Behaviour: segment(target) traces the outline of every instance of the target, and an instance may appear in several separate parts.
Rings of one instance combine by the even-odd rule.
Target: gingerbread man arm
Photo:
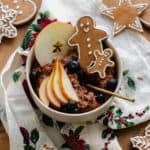
[[[69,45],[73,46],[80,42],[80,39],[78,38],[79,36],[78,32],[76,32],[69,38],[68,43]]]
[[[105,31],[98,29],[97,30],[97,38],[102,41],[103,40],[108,38],[107,33]]]

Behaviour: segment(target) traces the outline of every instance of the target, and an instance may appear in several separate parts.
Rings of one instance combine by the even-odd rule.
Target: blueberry
[[[30,78],[31,82],[33,82],[37,80],[40,74],[40,72],[38,71],[32,71],[30,74]]]
[[[76,107],[77,109],[77,105],[75,101],[69,101],[67,105],[67,111],[71,113]]]
[[[60,111],[66,113],[80,113],[80,111],[78,107],[77,106],[76,102],[72,101],[69,101],[68,104],[65,105],[61,107]]]
[[[80,71],[80,66],[78,61],[74,60],[71,60],[67,65],[67,67],[70,73],[74,73],[78,71],[79,69]]]
[[[99,92],[100,93],[96,93],[96,94],[95,97],[96,95],[96,100],[101,104],[105,102],[105,95],[104,94]]]
[[[60,109],[61,112],[67,113],[67,109],[66,104],[64,107],[63,105]]]
[[[108,81],[106,87],[107,85],[107,90],[114,91],[117,85],[117,79],[111,78],[113,79],[111,79]]]

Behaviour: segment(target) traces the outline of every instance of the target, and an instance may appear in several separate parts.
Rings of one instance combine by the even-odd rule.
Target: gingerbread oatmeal
[[[105,89],[113,91],[116,89],[117,83],[117,65],[116,60],[114,56],[112,58],[116,65],[113,67],[108,67],[106,71],[106,77],[102,80],[97,73],[90,74],[86,71],[81,68],[78,59],[77,51],[75,50],[71,50],[64,58],[60,60],[63,66],[76,93],[78,97],[79,101],[74,101],[70,99],[67,104],[63,104],[60,108],[53,107],[53,105],[49,104],[49,107],[51,107],[62,112],[67,113],[81,113],[89,111],[94,109],[98,107],[107,101],[110,96],[109,95],[98,92],[91,89],[86,86],[87,84],[91,84]],[[33,62],[33,64],[31,69],[30,78],[33,88],[37,94],[38,96],[39,94],[39,87],[42,81],[52,73],[52,70],[54,65],[54,61],[51,63],[47,64],[42,67],[39,64],[35,59]]]

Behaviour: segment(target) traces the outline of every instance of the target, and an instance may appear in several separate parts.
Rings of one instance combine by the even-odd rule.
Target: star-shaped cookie
[[[106,71],[107,67],[112,67],[114,66],[114,62],[109,59],[112,57],[113,53],[114,52],[110,49],[105,49],[103,53],[99,53],[101,52],[98,50],[94,50],[94,54],[95,60],[93,65],[88,67],[88,71],[89,73],[93,73],[97,72],[99,74],[100,78],[105,78],[106,76]]]
[[[101,12],[103,15],[107,16],[112,19],[114,20],[114,25],[113,34],[114,36],[121,32],[122,31],[127,28],[130,28],[139,32],[143,32],[143,29],[140,20],[140,16],[145,9],[147,8],[148,4],[142,3],[144,4],[132,4],[130,0],[119,0],[119,2],[118,6],[105,9]]]
[[[7,5],[2,5],[4,4],[0,2],[0,44],[1,42],[1,41],[4,36],[10,38],[16,37],[17,35],[17,30],[13,25],[12,23],[14,22],[17,15],[17,12],[15,10],[11,9],[9,9]]]
[[[131,138],[131,142],[132,142],[134,148],[136,148],[140,150],[150,150],[150,124],[146,127],[145,132],[145,136],[138,136]]]

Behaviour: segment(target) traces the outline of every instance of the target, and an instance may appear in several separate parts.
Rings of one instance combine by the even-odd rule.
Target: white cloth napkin
[[[39,110],[31,106],[31,104],[24,92],[22,84],[25,84],[25,67],[20,56],[20,53],[26,53],[26,51],[30,49],[31,42],[38,31],[37,20],[39,21],[39,15],[35,20],[33,24],[29,29],[23,43],[12,55],[1,73],[0,100],[1,107],[0,108],[0,116],[8,134],[10,139],[10,150],[23,150],[21,149],[30,150],[35,150],[53,147],[55,149],[67,149],[66,147],[70,146],[74,147],[74,150],[97,150],[102,149],[117,150],[121,149],[116,137],[113,132],[112,129],[126,128],[143,122],[150,119],[150,78],[149,74],[150,70],[150,43],[139,34],[128,30],[125,31],[116,37],[112,37],[112,22],[100,15],[100,11],[103,5],[94,0],[90,1],[84,0],[59,0],[55,1],[49,0],[43,0],[40,12],[40,17],[45,17],[46,19],[49,10],[52,18],[56,18],[61,21],[70,22],[75,25],[78,18],[84,15],[89,15],[93,17],[96,22],[96,25],[107,31],[110,36],[110,40],[111,42],[118,52],[121,58],[124,76],[122,81],[120,93],[127,95],[136,99],[135,103],[129,102],[115,98],[107,111],[100,115],[95,123],[89,124],[66,124],[55,121],[42,114]]]

